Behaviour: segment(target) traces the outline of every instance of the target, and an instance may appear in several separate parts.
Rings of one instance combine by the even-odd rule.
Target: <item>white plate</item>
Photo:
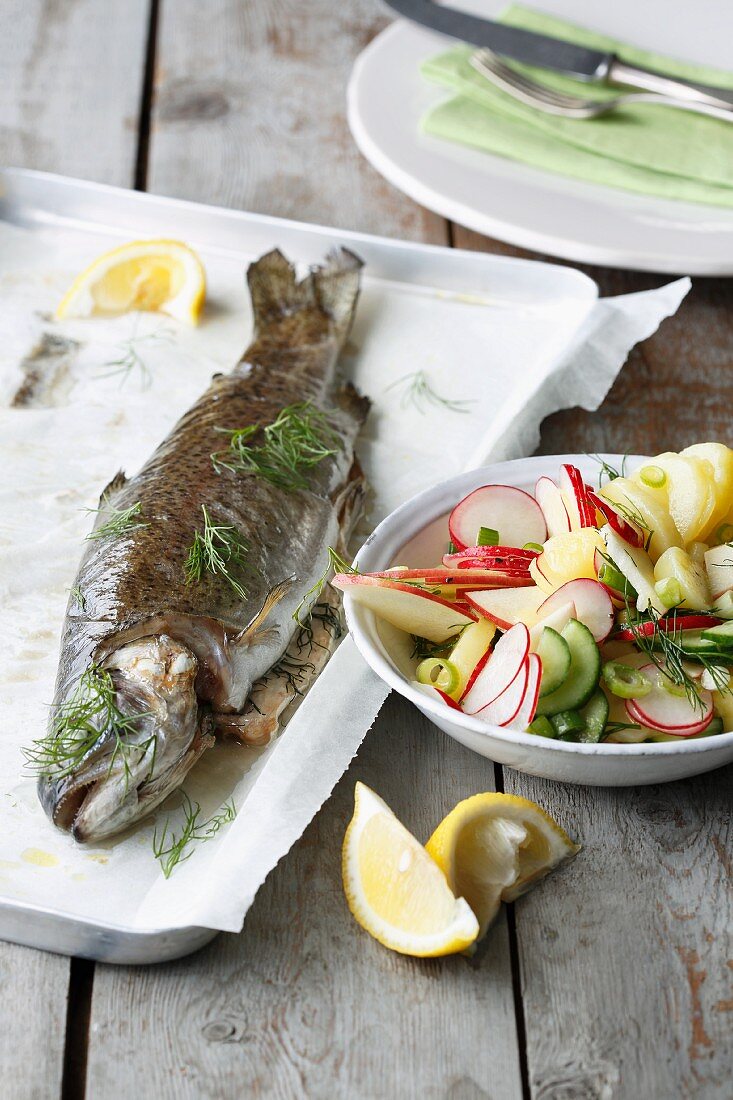
[[[512,244],[572,260],[642,270],[707,275],[733,275],[733,209],[662,200],[571,179],[419,133],[419,119],[430,106],[446,98],[446,91],[424,81],[419,71],[422,61],[448,47],[452,40],[400,20],[378,35],[356,61],[348,89],[348,116],[352,134],[362,153],[385,178],[420,204],[455,222]],[[728,67],[731,63],[718,52],[722,36],[729,42],[733,28],[733,6],[713,5],[711,0],[679,7],[674,19],[651,19],[658,2],[643,11],[631,0],[619,0],[613,7],[611,25],[598,11],[575,19],[626,40],[698,61]],[[555,0],[542,5],[570,17],[578,2]],[[487,0],[478,8],[483,15],[495,14],[501,3]],[[715,35],[705,34],[705,27],[715,27]],[[710,8],[711,21],[704,18],[706,8]]]
[[[411,700],[422,713],[453,738],[479,754],[523,772],[555,780],[598,786],[629,786],[669,781],[703,773],[733,761],[733,731],[696,740],[632,745],[610,744],[580,744],[551,740],[490,725],[452,710],[418,692],[400,667],[393,642],[406,636],[383,623],[346,593],[344,603],[349,627],[359,650],[375,672],[402,695]],[[374,572],[388,568],[396,562],[414,567],[439,560],[445,548],[448,513],[458,500],[478,486],[489,483],[506,483],[531,491],[540,475],[556,476],[561,462],[571,462],[579,467],[588,483],[597,484],[599,464],[587,456],[571,455],[524,459],[490,466],[459,475],[414,497],[382,521],[361,549],[355,562],[362,571]],[[622,462],[622,456],[605,456],[611,465]]]

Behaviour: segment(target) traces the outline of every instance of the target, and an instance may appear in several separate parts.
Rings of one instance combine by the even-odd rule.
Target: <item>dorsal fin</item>
[[[123,470],[119,470],[105,487],[100,495],[99,502],[101,506],[105,503],[126,485],[128,480]]]

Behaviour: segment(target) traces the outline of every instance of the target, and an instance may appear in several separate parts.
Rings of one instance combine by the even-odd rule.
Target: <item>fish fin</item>
[[[359,520],[364,512],[367,493],[367,481],[359,460],[355,456],[346,482],[332,498],[338,517],[339,525],[339,553],[342,546],[344,550]]]
[[[366,420],[372,404],[369,398],[361,394],[351,382],[347,382],[333,394],[333,400],[336,405],[351,417],[361,427]]]
[[[278,629],[274,627],[263,627],[264,621],[278,602],[285,596],[290,589],[295,579],[294,574],[271,588],[267,594],[260,609],[243,629],[231,639],[230,644],[234,646],[263,644],[268,641],[272,640],[273,632]]]
[[[323,265],[314,267],[303,280],[298,281],[294,265],[277,249],[266,254],[249,266],[247,276],[254,314],[256,336],[270,324],[289,314],[305,309],[319,308],[332,319],[340,344],[345,340],[352,322],[359,290],[362,261],[348,250],[341,248],[330,252]]]
[[[125,486],[128,480],[123,470],[119,470],[114,476],[103,490],[99,499],[100,506],[107,502],[111,497]]]

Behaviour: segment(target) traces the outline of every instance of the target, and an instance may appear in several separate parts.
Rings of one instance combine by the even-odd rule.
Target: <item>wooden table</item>
[[[593,790],[557,785],[493,766],[447,739],[400,699],[392,697],[330,801],[262,888],[241,935],[222,935],[196,956],[160,967],[118,969],[0,944],[3,1096],[100,1100],[164,1098],[315,1097],[579,1100],[664,1100],[732,1097],[731,768],[690,781],[652,788]],[[0,156],[4,162],[250,210],[458,247],[522,254],[448,223],[411,203],[373,172],[353,146],[344,118],[344,88],[353,59],[388,19],[377,0],[19,0],[5,0],[0,52]],[[421,838],[460,797],[496,786],[538,800],[585,846],[577,861],[506,912],[476,960],[413,961],[387,952],[362,932],[347,914],[340,881],[339,851],[357,777],[374,786]],[[571,409],[543,425],[541,452],[674,450],[702,437],[731,441],[733,402],[731,283],[699,279],[677,315],[632,354],[603,408],[595,415]],[[662,277],[590,269],[605,295],[658,286]]]

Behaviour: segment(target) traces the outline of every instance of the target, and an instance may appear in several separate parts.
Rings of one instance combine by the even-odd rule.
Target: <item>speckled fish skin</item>
[[[140,525],[119,535],[104,535],[89,541],[75,580],[63,630],[55,708],[70,698],[83,672],[93,664],[105,665],[120,648],[139,639],[165,635],[189,649],[197,663],[195,690],[203,714],[237,714],[244,709],[252,684],[280,659],[296,627],[292,612],[325,569],[328,545],[337,545],[341,527],[362,502],[363,478],[354,457],[354,444],[370,404],[350,386],[335,386],[336,362],[351,325],[359,287],[361,260],[341,249],[299,283],[291,266],[277,250],[255,262],[247,272],[255,319],[255,338],[237,366],[229,373],[217,375],[199,401],[183,416],[143,468],[129,480],[118,474],[103,495],[95,526],[102,526],[112,513],[139,504]],[[310,490],[287,491],[258,476],[213,466],[211,454],[227,447],[226,431],[273,422],[283,408],[306,400],[324,411],[342,443],[336,454],[323,460],[309,472]],[[186,584],[185,563],[196,531],[203,529],[202,504],[214,525],[233,526],[248,546],[246,571],[236,574],[248,592],[244,601],[223,576],[204,573],[200,583]],[[71,829],[87,791],[84,762],[66,779],[40,778],[39,795],[48,815],[61,827]],[[293,581],[254,634],[245,633],[272,589],[289,578]],[[153,808],[140,796],[124,825]],[[182,741],[180,754],[195,757],[189,732]],[[77,839],[97,839],[104,834],[102,823]],[[156,789],[166,786],[156,774]],[[184,779],[179,767],[175,786]],[[159,803],[173,787],[160,792]]]

